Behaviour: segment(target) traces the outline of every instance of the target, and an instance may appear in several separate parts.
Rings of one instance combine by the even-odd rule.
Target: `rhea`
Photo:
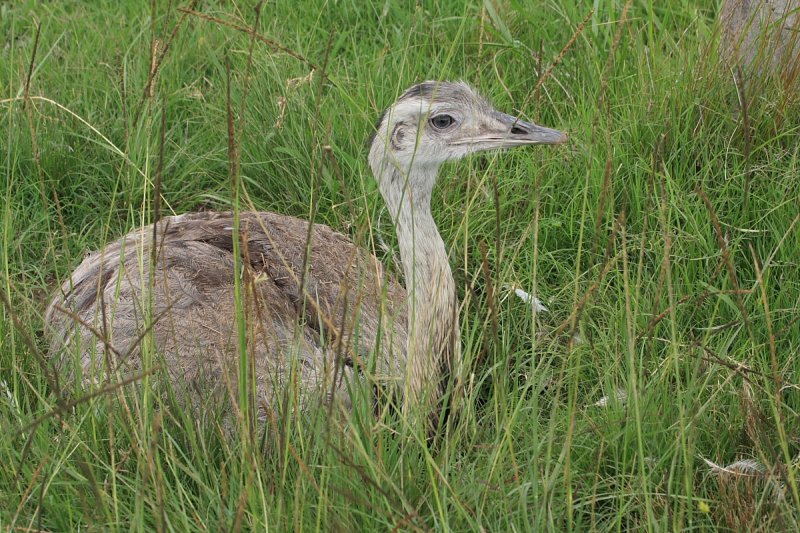
[[[241,361],[248,360],[261,418],[284,397],[303,408],[315,399],[349,405],[352,380],[368,379],[397,391],[406,413],[417,412],[436,419],[449,378],[457,378],[462,369],[457,294],[446,248],[432,215],[431,198],[441,164],[474,153],[529,145],[565,143],[567,135],[497,111],[468,84],[428,81],[410,87],[379,117],[369,150],[369,165],[396,229],[406,289],[384,269],[376,257],[326,226],[268,212],[240,212],[239,235],[233,235],[233,213],[198,213],[162,218],[156,225],[139,228],[84,259],[51,300],[45,317],[53,355],[68,375],[95,382],[145,371],[145,362],[162,362],[174,387],[194,401],[208,401],[210,390],[236,391]],[[235,272],[234,238],[240,246],[242,269]]]

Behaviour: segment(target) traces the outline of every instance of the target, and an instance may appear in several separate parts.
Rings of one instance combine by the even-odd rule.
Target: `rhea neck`
[[[431,208],[432,187],[438,172],[438,165],[415,165],[409,171],[393,165],[387,165],[383,170],[380,180],[380,189],[396,229],[408,296],[418,299],[416,307],[429,300],[430,291],[438,288],[430,286],[431,276],[443,270],[448,279],[453,280],[445,246],[432,215]]]
[[[404,165],[381,150],[373,150],[370,156],[370,164],[396,228],[408,297],[408,339],[404,390],[406,398],[405,407],[416,405],[433,408],[432,419],[437,417],[436,405],[441,395],[444,375],[458,368],[460,361],[460,347],[457,300],[454,282],[445,246],[431,213],[431,195],[439,168],[439,164],[422,164],[418,162]]]

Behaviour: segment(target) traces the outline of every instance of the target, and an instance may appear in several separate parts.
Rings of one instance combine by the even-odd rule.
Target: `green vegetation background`
[[[0,527],[7,531],[144,530],[558,530],[798,529],[800,503],[797,459],[800,448],[800,268],[799,112],[796,92],[774,80],[737,91],[732,75],[716,61],[716,1],[572,0],[401,3],[348,1],[264,3],[253,39],[254,2],[200,0],[187,15],[188,2],[94,1],[0,1],[0,295]],[[408,85],[426,79],[467,79],[500,108],[570,133],[570,145],[479,157],[444,167],[433,211],[447,243],[463,306],[462,337],[470,369],[468,406],[437,451],[399,429],[397,419],[373,417],[366,398],[344,432],[330,428],[325,414],[289,420],[250,439],[175,408],[175,403],[132,386],[83,400],[55,417],[58,400],[40,359],[46,352],[42,316],[47,297],[88,252],[153,219],[154,179],[159,160],[162,113],[165,117],[162,195],[164,212],[231,208],[226,119],[226,61],[230,64],[244,207],[309,217],[352,236],[397,270],[394,234],[365,162],[365,143],[377,115]],[[748,476],[719,473],[704,460],[723,465],[745,458],[759,461]],[[538,293],[551,311],[534,316],[512,287]],[[148,89],[155,47],[160,69]]]

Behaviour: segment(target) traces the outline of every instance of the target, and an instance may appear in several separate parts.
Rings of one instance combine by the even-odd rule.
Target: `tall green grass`
[[[797,530],[799,518],[800,386],[800,220],[800,114],[795,95],[775,82],[745,94],[745,115],[731,75],[715,61],[715,2],[493,1],[477,6],[447,0],[410,8],[394,2],[269,2],[261,10],[256,41],[246,31],[257,19],[251,2],[196,2],[197,15],[181,12],[182,2],[0,2],[1,172],[0,319],[0,526],[8,531],[97,529],[154,530],[676,530],[680,529]],[[309,217],[351,235],[397,271],[395,235],[365,162],[365,141],[377,116],[405,87],[422,79],[465,79],[478,86],[499,108],[569,132],[571,144],[475,158],[444,167],[433,210],[449,249],[462,304],[462,340],[468,366],[466,407],[436,450],[409,435],[392,415],[374,416],[369,398],[359,398],[345,425],[323,410],[274,421],[252,433],[226,430],[215,412],[195,418],[176,400],[130,384],[87,399],[61,376],[58,396],[42,333],[42,313],[48,296],[86,253],[152,219],[157,169],[161,165],[161,214],[242,207]],[[238,146],[238,185],[231,190],[226,102],[229,87]],[[704,461],[725,465],[747,457],[763,466],[747,476],[721,472]],[[539,294],[551,312],[536,314],[510,290],[515,287]],[[148,91],[155,41],[166,54]]]

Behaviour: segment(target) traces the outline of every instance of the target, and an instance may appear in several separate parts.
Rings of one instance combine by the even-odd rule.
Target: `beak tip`
[[[567,143],[569,141],[569,137],[566,133],[562,132],[558,132],[555,136],[552,141],[552,144],[556,144],[558,145]]]
[[[569,140],[569,136],[564,132],[557,130],[539,126],[537,129],[539,131],[534,131],[534,135],[539,138],[539,144],[561,145],[567,143]]]

